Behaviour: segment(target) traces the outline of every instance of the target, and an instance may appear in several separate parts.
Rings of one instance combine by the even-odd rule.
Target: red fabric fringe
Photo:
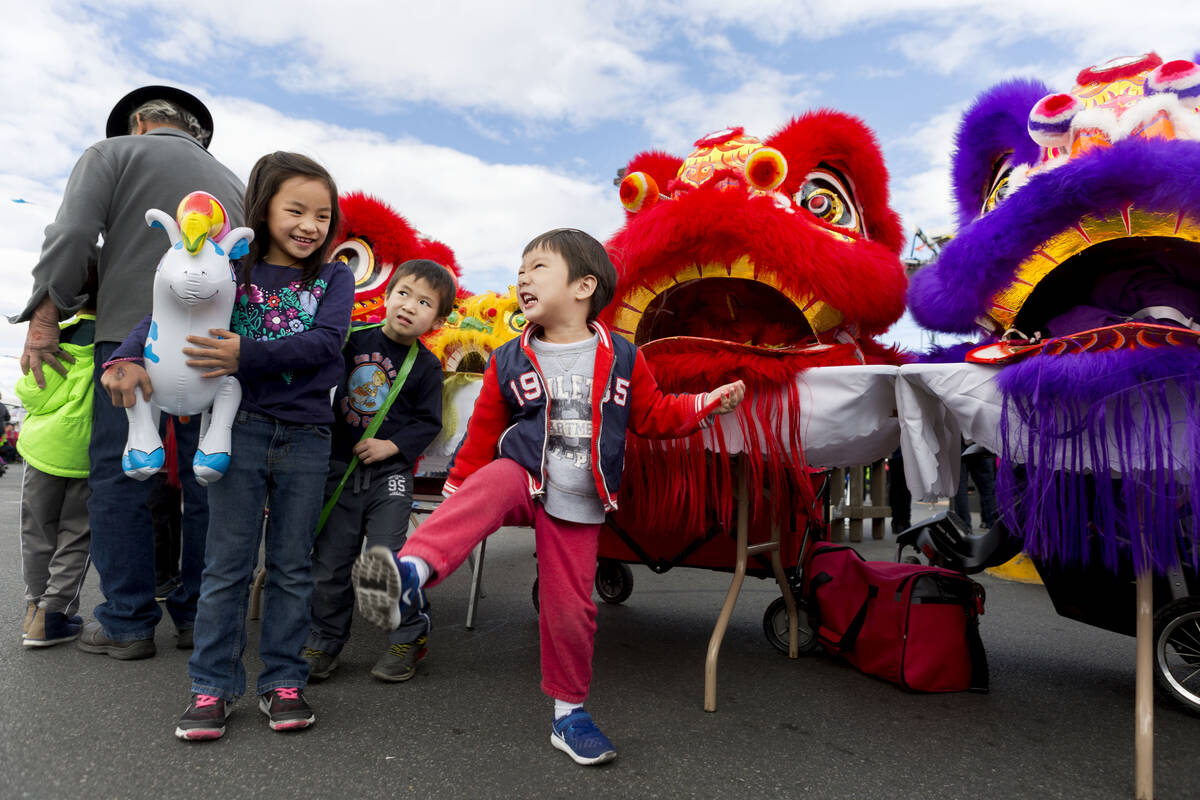
[[[708,343],[725,348],[723,353],[699,353],[675,342],[669,352],[649,348],[644,355],[662,390],[669,392],[702,392],[738,378],[747,381],[747,395],[738,416],[750,494],[750,529],[763,531],[775,518],[785,531],[802,529],[813,513],[815,498],[800,438],[805,425],[795,377],[809,367],[855,364],[853,345],[840,344],[818,353],[777,355],[740,354],[722,343]],[[648,440],[630,433],[627,438],[625,470],[619,500],[618,523],[647,546],[674,552],[705,534],[714,524],[728,530],[735,524],[737,473],[729,445],[719,426],[712,430],[714,450],[706,450],[703,432],[682,439]],[[894,352],[875,345],[880,354]]]
[[[706,450],[702,433],[682,439],[650,440],[630,434],[627,439],[625,469],[617,522],[646,547],[673,553],[705,534],[714,524],[731,531],[736,522],[736,493],[738,477],[735,462],[719,426],[712,431],[715,450]],[[789,381],[783,390],[752,392],[744,403],[739,425],[745,444],[740,457],[748,470],[747,483],[750,494],[750,525],[753,539],[763,539],[772,520],[777,520],[785,532],[802,529],[813,512],[815,498],[800,440],[803,423],[795,381]]]

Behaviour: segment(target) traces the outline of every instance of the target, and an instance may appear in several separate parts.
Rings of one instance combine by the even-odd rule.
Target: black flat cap
[[[206,140],[200,142],[207,149],[211,140],[213,122],[211,114],[207,108],[197,97],[179,88],[161,85],[150,85],[133,90],[118,101],[110,113],[106,127],[106,138],[129,134],[129,115],[144,103],[153,100],[166,100],[193,114],[202,126],[210,132]]]

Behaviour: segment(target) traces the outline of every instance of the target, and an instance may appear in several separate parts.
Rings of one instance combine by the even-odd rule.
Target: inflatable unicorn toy
[[[150,401],[144,399],[139,390],[135,404],[128,409],[129,435],[121,463],[126,475],[143,481],[164,467],[165,455],[157,424],[160,412],[182,417],[201,414],[201,435],[193,463],[196,480],[203,486],[222,478],[230,461],[230,429],[241,400],[241,387],[233,376],[202,378],[203,369],[187,366],[182,353],[189,335],[206,335],[211,328],[228,328],[238,283],[231,262],[245,255],[254,235],[251,228],[230,229],[224,208],[214,196],[197,190],[183,198],[173,219],[158,208],[146,211],[147,225],[163,229],[172,244],[157,266],[154,282],[152,319],[144,350],[144,365],[154,389]]]

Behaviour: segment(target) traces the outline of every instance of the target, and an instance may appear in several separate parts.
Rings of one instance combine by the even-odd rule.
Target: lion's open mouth
[[[639,346],[661,339],[687,337],[723,342],[766,350],[781,350],[817,344],[821,335],[836,328],[843,322],[842,315],[826,303],[790,290],[770,271],[757,269],[748,259],[742,258],[729,265],[715,264],[689,267],[653,285],[635,284],[618,299],[612,327],[617,333],[632,337]]]
[[[766,348],[781,348],[798,344],[813,336],[812,329],[801,310],[781,292],[767,285],[744,279],[702,279],[671,287],[654,298],[643,312],[635,333],[635,342],[640,344],[671,337],[690,336]]]
[[[1013,327],[1029,336],[1039,331],[1046,337],[1061,336],[1127,321],[1140,321],[1191,328],[1200,314],[1200,243],[1169,237],[1131,237],[1111,240],[1093,245],[1064,261],[1037,283],[1015,316]]]
[[[1060,336],[1128,321],[1142,321],[1188,327],[1188,320],[1200,316],[1200,219],[1183,210],[1168,212],[1138,207],[1131,203],[1118,212],[1105,215],[1086,215],[1037,246],[1019,265],[1012,283],[993,297],[985,318],[980,318],[997,334],[1013,329],[1025,335]]]

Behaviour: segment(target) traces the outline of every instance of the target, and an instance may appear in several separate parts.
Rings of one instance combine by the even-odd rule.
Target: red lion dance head
[[[342,221],[331,251],[333,260],[341,260],[351,268],[355,279],[355,301],[351,318],[356,323],[376,321],[382,317],[386,286],[397,266],[407,260],[421,258],[433,260],[450,270],[458,283],[460,269],[452,250],[443,243],[422,236],[402,217],[384,202],[361,192],[343,194],[339,199]]]
[[[705,391],[740,377],[750,390],[741,421],[754,483],[783,511],[793,505],[792,492],[808,490],[801,450],[797,374],[810,367],[871,363],[899,363],[899,354],[873,340],[902,315],[907,278],[898,256],[904,240],[898,216],[888,205],[888,178],[882,155],[870,131],[856,118],[823,109],[795,118],[763,142],[734,127],[697,140],[695,151],[683,159],[660,152],[639,153],[621,173],[620,196],[629,216],[607,246],[621,279],[605,317],[615,332],[638,343],[664,391]],[[693,535],[717,519],[728,523],[733,508],[729,465],[722,452],[707,457],[699,434],[691,440],[655,442],[633,438],[628,448],[630,473],[623,485],[623,517]]]

